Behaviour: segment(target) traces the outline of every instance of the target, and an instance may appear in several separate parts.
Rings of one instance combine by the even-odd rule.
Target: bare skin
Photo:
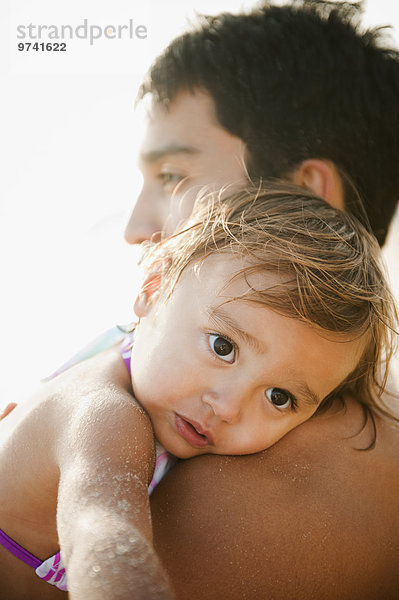
[[[399,526],[398,520],[399,476],[399,432],[377,420],[377,446],[372,451],[357,451],[369,444],[372,433],[370,424],[358,435],[363,423],[362,410],[354,400],[348,399],[346,412],[332,412],[303,423],[265,453],[243,457],[204,456],[182,462],[163,480],[151,499],[155,545],[180,599],[283,600],[319,599],[324,600],[396,600],[398,596]],[[161,229],[166,213],[174,224],[192,211],[186,186],[240,181],[245,174],[243,163],[245,151],[241,140],[220,129],[208,97],[179,97],[167,113],[158,113],[153,117],[141,157],[144,186],[126,232],[128,241],[139,242]],[[61,592],[39,580],[32,571],[0,547],[0,600],[19,598],[38,600],[61,597]],[[342,188],[333,165],[323,160],[306,160],[291,177],[295,182],[311,189],[335,206],[342,206]],[[102,373],[114,381],[114,391],[126,385],[126,372],[120,358],[106,353],[101,359]],[[34,553],[36,516],[32,515],[28,526],[21,516],[18,541]],[[91,385],[73,370],[64,375],[69,384],[70,402],[80,402],[83,384]],[[43,559],[59,549],[55,535],[38,555]],[[198,125],[195,139],[186,136],[193,134],[193,122]],[[98,373],[95,369],[91,383],[95,389]],[[164,212],[160,212],[158,201],[166,201]],[[177,192],[187,201],[183,204]]]
[[[362,411],[356,401],[347,399],[347,410],[313,418],[292,431],[271,448],[257,455],[237,457],[204,456],[181,462],[158,487],[151,500],[156,550],[166,567],[179,599],[208,600],[230,599],[317,600],[397,600],[399,587],[398,561],[399,557],[399,431],[377,419],[377,445],[372,451],[355,450],[367,446],[372,436],[369,424],[357,437],[363,421]]]
[[[62,548],[63,558],[68,574],[69,596],[75,600],[123,598],[170,600],[172,596],[165,574],[153,551],[151,524],[147,487],[152,475],[154,460],[153,432],[148,418],[131,395],[130,380],[118,350],[112,349],[105,355],[96,357],[89,375],[86,362],[57,379],[56,390],[54,383],[46,384],[30,402],[20,405],[0,423],[0,522],[0,528],[39,559],[44,560]],[[38,578],[33,570],[0,546],[0,600],[62,597],[64,593]],[[113,375],[118,379],[119,387],[111,383]]]
[[[335,600],[396,600],[399,587],[399,577],[396,566],[399,559],[399,430],[377,418],[377,445],[372,451],[358,450],[368,446],[373,434],[370,420],[365,427],[362,409],[354,399],[347,399],[345,411],[339,403],[324,415],[317,416],[297,427],[271,448],[261,454],[239,457],[204,456],[180,462],[161,483],[151,497],[154,544],[179,599],[208,600],[226,598],[238,600],[242,598],[284,600],[288,598]],[[61,597],[61,592],[38,579],[31,569],[0,547],[1,599],[27,598],[37,600]],[[26,522],[26,515],[20,518],[13,533],[20,543],[43,559],[58,550],[57,540],[52,533],[44,546],[38,547],[35,532],[38,528],[37,512],[33,511]],[[115,392],[129,389],[125,368],[118,354],[112,350],[94,359],[105,377],[112,377]],[[73,369],[64,375],[72,403],[81,397],[83,385],[95,388],[95,375],[89,383],[85,372]],[[44,398],[50,389],[44,387],[42,391]]]
[[[399,431],[377,419],[377,445],[372,451],[357,451],[369,445],[373,433],[370,422],[361,434],[364,414],[355,399],[347,399],[347,410],[316,417],[294,429],[274,446],[261,454],[244,457],[203,456],[179,463],[160,484],[151,498],[155,546],[171,578],[179,599],[210,600],[249,598],[253,600],[394,600],[398,599],[399,527]],[[223,183],[222,174],[226,175],[225,183],[240,181],[245,175],[245,147],[218,124],[211,98],[197,90],[194,95],[179,94],[166,113],[156,109],[150,117],[140,159],[143,181],[143,189],[126,230],[126,239],[133,243],[149,237],[164,225],[160,201],[174,224],[190,212],[188,190],[202,184]],[[311,190],[334,206],[343,207],[343,187],[334,164],[316,157],[303,163],[286,177]],[[175,146],[192,149],[189,153],[164,151]],[[193,130],[192,122],[201,124],[197,131]],[[178,214],[176,208],[183,206],[185,214]],[[161,215],[161,222],[155,221],[153,215]],[[149,162],[148,157],[157,157],[157,161]],[[223,165],[220,159],[232,161]]]

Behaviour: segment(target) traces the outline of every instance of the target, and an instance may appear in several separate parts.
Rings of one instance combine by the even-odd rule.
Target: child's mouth
[[[208,446],[213,445],[213,441],[209,433],[207,432],[197,423],[186,419],[177,414],[176,415],[175,421],[177,430],[181,437],[186,441],[192,446],[198,448],[203,448]]]

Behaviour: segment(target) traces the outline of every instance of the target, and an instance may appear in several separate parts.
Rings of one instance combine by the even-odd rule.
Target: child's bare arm
[[[152,429],[147,416],[126,390],[127,382],[120,381],[117,386],[109,377],[108,363],[99,361],[99,371],[95,377],[96,384],[90,392],[86,382],[81,400],[74,407],[57,448],[60,477],[57,520],[61,550],[67,572],[70,597],[75,600],[113,599],[172,599],[165,574],[153,550],[151,523],[147,487],[152,475],[154,460],[154,443]],[[65,397],[65,409],[68,410],[69,392]],[[80,375],[74,374],[76,384]],[[68,384],[64,390],[71,391]]]

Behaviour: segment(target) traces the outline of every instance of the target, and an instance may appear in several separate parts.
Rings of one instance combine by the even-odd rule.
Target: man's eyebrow
[[[199,149],[191,146],[184,146],[176,144],[169,144],[155,150],[145,151],[140,153],[140,160],[149,163],[153,163],[159,161],[167,156],[171,156],[184,154],[193,155],[199,153]]]
[[[255,337],[242,329],[238,324],[235,319],[230,316],[222,307],[217,307],[215,308],[209,307],[208,311],[209,319],[213,322],[216,327],[222,329],[221,333],[225,332],[233,337],[238,337],[254,349],[259,354],[264,354],[266,350],[263,343],[262,343]]]

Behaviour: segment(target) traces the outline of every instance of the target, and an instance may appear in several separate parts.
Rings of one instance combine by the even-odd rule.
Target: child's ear
[[[140,318],[144,317],[147,313],[150,307],[153,303],[154,298],[158,292],[161,284],[162,276],[159,270],[155,270],[150,272],[144,281],[141,288],[140,292],[135,301],[134,306],[134,311],[137,317]]]
[[[344,207],[344,203],[342,182],[334,163],[330,161],[319,159],[307,159],[302,162],[294,174],[293,179],[295,183],[309,190],[326,201],[334,207],[342,210]]]

